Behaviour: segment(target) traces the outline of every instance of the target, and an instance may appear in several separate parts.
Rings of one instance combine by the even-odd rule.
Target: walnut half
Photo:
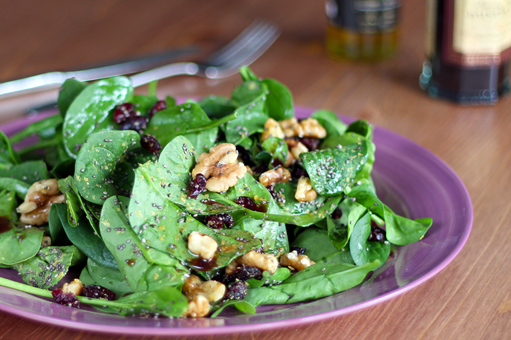
[[[292,267],[298,271],[300,271],[314,264],[315,264],[315,262],[309,259],[307,255],[298,255],[297,251],[293,251],[281,256],[280,260],[280,264],[283,266],[290,266]]]
[[[58,188],[58,181],[55,179],[47,179],[32,184],[27,193],[24,202],[17,208],[17,212],[21,214],[20,220],[21,222],[33,225],[41,225],[48,222],[50,208],[53,203],[61,203],[65,202],[65,196],[61,194]]]
[[[223,192],[237,184],[238,180],[246,174],[247,170],[243,163],[238,162],[238,153],[235,146],[230,143],[222,143],[210,149],[208,153],[202,153],[198,158],[198,162],[192,171],[192,177],[194,180],[196,175],[201,174],[207,179],[206,185],[206,189],[213,192]]]
[[[227,266],[225,271],[227,275],[231,275],[235,272],[237,267],[243,264],[250,267],[256,267],[263,271],[268,271],[272,274],[275,272],[278,266],[278,260],[274,255],[266,253],[262,254],[252,250],[241,256],[235,259]]]

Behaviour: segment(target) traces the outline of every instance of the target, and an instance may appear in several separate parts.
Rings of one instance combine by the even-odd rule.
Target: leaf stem
[[[195,128],[186,130],[186,134],[198,132],[208,130],[212,128],[217,127],[228,122],[237,118],[238,116],[238,111],[217,120],[215,120],[208,124]]]

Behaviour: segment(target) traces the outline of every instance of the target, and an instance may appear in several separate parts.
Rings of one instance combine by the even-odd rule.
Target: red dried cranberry
[[[192,198],[196,199],[200,193],[202,193],[206,188],[206,183],[207,181],[204,175],[200,174],[197,174],[195,178],[196,179],[191,179],[189,183],[189,196]]]
[[[90,285],[85,287],[84,288],[82,294],[83,296],[91,298],[110,300],[115,300],[116,298],[116,294],[108,289],[98,285]]]
[[[267,186],[266,188],[269,192],[273,198],[273,199],[277,199],[277,192],[276,194],[274,185],[269,185],[271,186]]]
[[[151,118],[158,112],[163,110],[167,108],[166,102],[164,101],[157,101],[151,109],[150,108],[149,114]]]
[[[159,142],[156,138],[155,136],[146,134],[141,136],[141,144],[142,148],[148,149],[151,152],[156,155],[159,155],[159,151],[163,148]]]
[[[382,229],[377,226],[373,226],[372,224],[371,228],[371,232],[368,238],[368,241],[374,241],[383,242],[385,239],[385,230]]]
[[[306,177],[308,178],[309,176],[306,170],[301,167],[302,166],[296,165],[292,170],[291,172],[292,178],[297,179],[301,178],[302,177]]]
[[[305,138],[300,138],[300,142],[303,144],[311,151],[317,150],[321,142],[321,140],[317,138],[307,137],[303,137]]]
[[[241,196],[236,198],[236,204],[240,205],[247,209],[260,212],[266,212],[267,210],[267,206],[263,204],[259,205],[258,205],[250,198],[245,196]]]
[[[124,103],[119,105],[115,108],[114,115],[114,121],[116,124],[120,124],[124,122],[130,117],[135,116],[135,114],[134,105],[130,103]]]
[[[69,306],[71,307],[80,308],[80,303],[77,297],[72,293],[64,293],[62,289],[58,288],[52,291],[52,293],[53,299],[60,304]]]
[[[214,229],[220,229],[224,227],[224,225],[229,228],[234,224],[234,220],[233,220],[232,216],[226,213],[221,214],[207,215],[205,218],[206,225]]]
[[[280,167],[278,166],[283,166],[284,164],[284,162],[279,158],[273,158],[271,162],[272,167],[275,168]]]
[[[225,297],[226,300],[243,300],[247,294],[248,290],[248,285],[247,283],[242,281],[238,281],[228,286],[228,288]]]
[[[293,252],[291,251],[296,251],[298,255],[304,255],[306,251],[306,248],[302,247],[290,247],[290,251]]]
[[[235,278],[241,281],[245,281],[249,279],[254,279],[261,280],[262,278],[262,272],[259,268],[243,265],[237,267],[233,275]]]
[[[342,209],[338,207],[332,212],[331,217],[334,219],[340,219],[342,216]]]
[[[146,129],[148,118],[147,118],[143,116],[133,116],[124,121],[120,126],[120,130],[134,130],[140,133],[141,132]]]

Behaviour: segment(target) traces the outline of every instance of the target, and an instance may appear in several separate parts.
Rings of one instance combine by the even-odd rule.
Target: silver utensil
[[[55,89],[61,86],[66,79],[75,78],[81,81],[87,81],[127,74],[131,74],[147,70],[153,67],[169,62],[185,55],[197,52],[198,48],[191,46],[190,47],[176,48],[160,53],[136,59],[120,61],[84,70],[64,72],[50,72],[11,81],[0,83],[0,98],[10,97],[17,95],[30,93],[44,90]]]
[[[215,79],[223,78],[237,73],[239,68],[243,66],[248,66],[264,53],[272,44],[280,34],[280,30],[275,26],[265,21],[257,20],[250,25],[235,38],[225,46],[212,54],[202,62],[183,62],[171,64],[130,76],[134,87],[146,84],[152,81],[158,80],[177,75],[195,75]]]

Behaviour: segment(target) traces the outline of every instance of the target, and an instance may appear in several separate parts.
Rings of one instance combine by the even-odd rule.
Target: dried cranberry
[[[149,114],[151,118],[158,112],[163,110],[167,108],[166,102],[164,101],[157,101],[151,109],[150,108]]]
[[[342,216],[342,209],[338,207],[332,212],[331,217],[334,219],[340,219]]]
[[[136,115],[135,114],[134,105],[130,103],[124,103],[119,105],[115,108],[114,115],[114,121],[116,124],[120,124],[124,122],[129,118]]]
[[[280,167],[278,166],[283,166],[284,164],[284,162],[279,158],[273,158],[271,162],[272,167],[275,168]]]
[[[227,293],[226,291],[225,298],[227,300],[243,300],[247,294],[248,290],[248,285],[247,283],[242,281],[238,281],[228,286]]]
[[[90,285],[85,287],[84,288],[82,294],[83,296],[91,298],[110,300],[115,300],[116,298],[116,294],[108,289],[98,285]]]
[[[206,183],[207,181],[204,175],[200,174],[197,174],[195,178],[196,179],[191,179],[189,183],[189,196],[192,198],[196,199],[200,193],[202,193],[206,188]]]
[[[260,212],[266,212],[267,210],[267,205],[264,204],[258,205],[250,198],[245,196],[241,196],[236,198],[236,204],[240,205],[247,209]]]
[[[234,224],[234,220],[233,220],[232,216],[226,213],[221,214],[208,215],[205,218],[206,225],[214,229],[220,229],[225,226],[229,228],[230,227]]]
[[[296,251],[298,255],[304,255],[306,251],[306,248],[302,247],[290,247],[290,251],[293,252],[291,251]]]
[[[141,136],[141,144],[142,148],[148,149],[151,152],[156,155],[159,155],[159,151],[163,148],[159,142],[156,138],[155,136],[146,134]]]
[[[141,132],[146,129],[148,119],[146,117],[142,116],[132,116],[129,118],[120,125],[120,130],[134,130],[140,133]]]
[[[303,137],[305,138],[300,138],[300,142],[303,144],[311,151],[317,150],[321,142],[321,140],[317,138],[307,137]]]
[[[381,242],[385,240],[385,230],[382,229],[377,226],[373,226],[372,224],[371,228],[371,232],[368,238],[368,241],[376,241]]]
[[[273,199],[277,199],[277,192],[276,194],[274,185],[269,185],[271,186],[267,186],[266,188],[269,192],[273,198]]]
[[[259,268],[250,266],[242,265],[237,267],[233,275],[235,278],[241,281],[245,281],[249,279],[254,279],[261,280],[262,278],[262,272]]]
[[[254,160],[253,162],[253,157],[251,152],[245,148],[240,146],[236,146],[236,150],[238,151],[238,157],[240,158],[244,165],[250,166],[251,167],[255,165]]]
[[[77,297],[72,293],[64,293],[62,289],[58,288],[52,291],[52,293],[53,299],[60,304],[69,306],[71,307],[80,308],[80,303]]]
[[[298,165],[294,167],[291,172],[292,178],[297,179],[298,179],[301,177],[306,177],[308,178],[309,176],[306,170],[301,167],[301,166]]]

